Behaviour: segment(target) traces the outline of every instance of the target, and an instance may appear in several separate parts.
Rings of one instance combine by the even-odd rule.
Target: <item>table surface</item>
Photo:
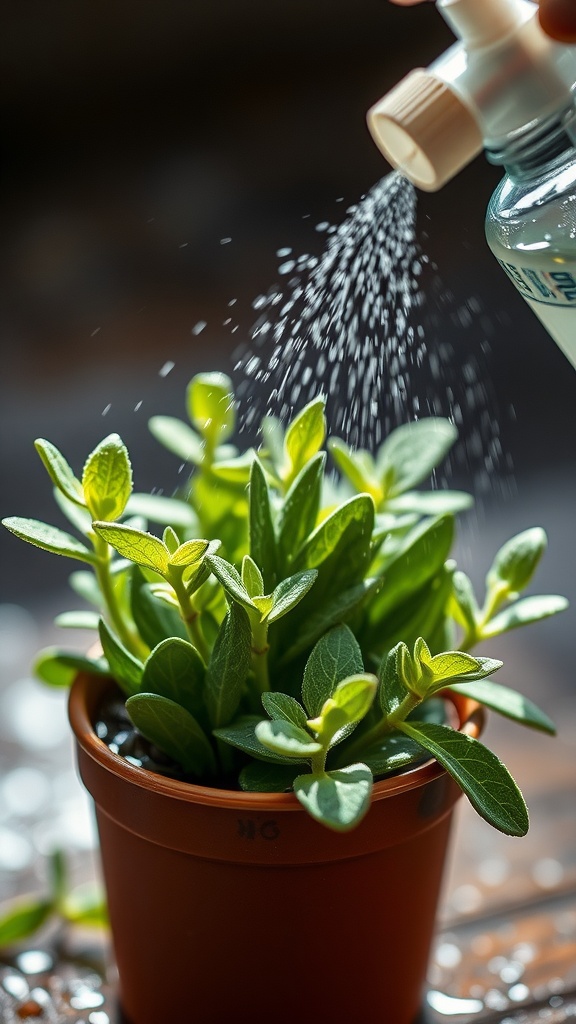
[[[528,800],[532,828],[522,840],[503,836],[481,821],[465,799],[459,802],[429,974],[425,1015],[427,1024],[454,1021],[458,1024],[553,1024],[576,1019],[576,715],[569,699],[557,712],[559,735],[553,739],[491,717],[486,740],[507,762]],[[56,843],[65,850],[73,884],[94,878],[97,873],[96,838],[88,799],[76,778],[63,694],[47,691],[14,665],[0,692],[0,901],[47,888],[47,855]],[[38,936],[9,951],[0,951],[0,1022],[11,1024],[27,1019],[62,1024],[120,1024],[115,997],[115,971],[107,935],[84,929],[59,930],[49,926]],[[18,652],[22,662],[27,662],[30,622],[20,623],[27,637]],[[10,623],[12,639],[18,634],[17,623]]]

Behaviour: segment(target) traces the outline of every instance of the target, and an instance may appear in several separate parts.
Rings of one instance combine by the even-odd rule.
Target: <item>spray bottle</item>
[[[543,32],[537,19],[537,5],[528,0],[437,0],[436,7],[460,40],[427,68],[414,70],[368,112],[368,124],[375,141],[390,163],[421,189],[436,192],[484,149],[488,161],[503,166],[506,174],[489,202],[486,218],[486,239],[499,264],[576,368],[576,48],[556,43]]]

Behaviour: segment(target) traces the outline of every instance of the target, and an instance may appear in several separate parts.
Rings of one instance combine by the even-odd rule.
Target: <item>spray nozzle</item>
[[[437,0],[437,8],[460,40],[427,68],[413,71],[372,107],[368,114],[368,124],[373,138],[390,163],[421,189],[437,191],[478,155],[484,147],[497,150],[502,141],[525,126],[562,110],[572,104],[572,91],[576,78],[576,50],[553,42],[541,29],[536,15],[538,6],[529,0]]]

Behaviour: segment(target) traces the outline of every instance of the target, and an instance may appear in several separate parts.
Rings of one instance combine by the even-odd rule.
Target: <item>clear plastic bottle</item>
[[[576,47],[556,44],[542,30],[537,19],[537,5],[528,0],[437,0],[436,6],[460,40],[425,69],[416,69],[370,109],[367,120],[373,137],[391,164],[421,189],[437,191],[484,149],[489,162],[504,166],[505,177],[492,196],[486,215],[486,239],[499,264],[576,368]]]
[[[489,159],[506,167],[506,175],[491,197],[486,216],[486,236],[488,244],[500,265],[572,363],[576,366],[576,148],[566,131],[563,118],[554,117],[548,124],[532,127],[499,151],[488,152]],[[570,110],[565,117],[574,119],[574,111]]]

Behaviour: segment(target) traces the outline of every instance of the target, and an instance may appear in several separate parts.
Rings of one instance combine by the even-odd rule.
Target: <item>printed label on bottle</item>
[[[520,266],[498,259],[499,264],[510,278],[524,298],[533,303],[565,307],[576,306],[576,273],[568,269],[536,269],[532,267]]]

